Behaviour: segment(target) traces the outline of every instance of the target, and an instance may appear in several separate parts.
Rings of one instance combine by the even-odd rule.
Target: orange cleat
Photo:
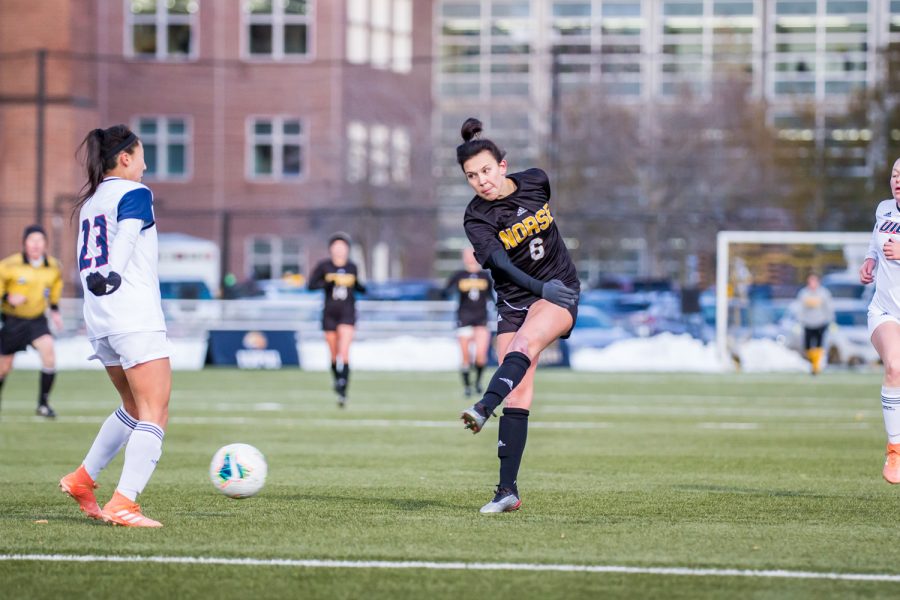
[[[63,477],[59,483],[59,488],[65,493],[75,500],[79,504],[80,510],[93,519],[102,519],[101,510],[98,504],[93,490],[99,487],[93,480],[82,465],[77,470]]]
[[[161,523],[147,517],[142,514],[139,506],[133,501],[116,491],[110,501],[106,504],[102,510],[102,517],[105,522],[117,525],[131,527],[142,527],[155,528],[162,527]]]
[[[900,444],[893,444],[887,443],[886,457],[883,469],[883,476],[886,481],[891,484],[896,484],[900,483]]]

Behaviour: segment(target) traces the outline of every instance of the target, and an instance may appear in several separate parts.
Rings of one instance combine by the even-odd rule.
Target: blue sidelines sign
[[[246,330],[210,330],[209,334],[208,351],[206,364],[221,366],[236,366],[243,369],[278,369],[286,366],[299,367],[300,363],[297,348],[297,332],[280,330],[276,331]]]

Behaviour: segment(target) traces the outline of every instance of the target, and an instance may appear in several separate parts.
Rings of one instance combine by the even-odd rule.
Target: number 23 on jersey
[[[107,233],[107,223],[105,215],[98,215],[93,218],[93,225],[88,218],[81,221],[81,234],[82,242],[79,254],[79,269],[83,271],[92,267],[97,268],[107,265],[109,261],[109,257]]]

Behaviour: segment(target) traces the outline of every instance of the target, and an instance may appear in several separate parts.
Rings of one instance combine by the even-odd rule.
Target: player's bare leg
[[[32,346],[38,351],[41,362],[39,397],[36,412],[40,416],[48,418],[53,418],[57,415],[49,404],[49,394],[52,388],[55,378],[55,352],[53,339],[51,335],[43,335],[33,341]]]
[[[884,479],[892,484],[900,484],[900,324],[888,321],[878,325],[872,335],[872,342],[884,364],[884,373],[882,391],[882,403],[885,426],[888,439],[883,474]]]

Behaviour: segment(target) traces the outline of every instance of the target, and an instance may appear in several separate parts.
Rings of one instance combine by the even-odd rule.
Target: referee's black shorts
[[[24,350],[37,339],[45,335],[51,335],[46,316],[42,315],[32,319],[24,319],[3,314],[2,318],[3,326],[0,330],[0,355],[11,355]]]

